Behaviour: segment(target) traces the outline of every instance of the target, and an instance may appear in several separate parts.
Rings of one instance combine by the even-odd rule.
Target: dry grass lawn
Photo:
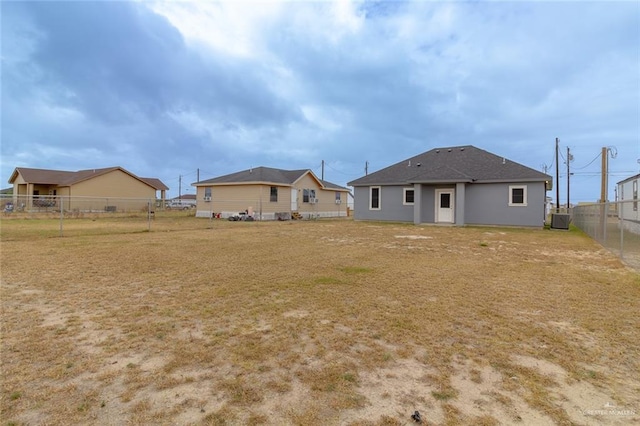
[[[38,231],[39,222],[3,221],[1,251],[1,361],[0,418],[4,424],[185,425],[403,425],[413,423],[411,416],[417,409],[427,425],[557,425],[638,424],[640,415],[640,276],[580,232],[487,228],[420,227],[397,224],[362,223],[345,220],[241,223],[184,218],[185,230],[191,221],[210,225],[182,231],[178,220],[171,231],[118,233],[116,224],[87,222],[87,227],[106,226],[110,232],[59,237]]]

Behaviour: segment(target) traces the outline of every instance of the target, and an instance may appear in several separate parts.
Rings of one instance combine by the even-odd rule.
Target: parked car
[[[177,202],[171,202],[166,205],[167,210],[168,209],[187,210],[197,207],[194,204]]]

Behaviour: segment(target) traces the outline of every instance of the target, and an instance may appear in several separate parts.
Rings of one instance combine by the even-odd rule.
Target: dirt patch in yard
[[[489,425],[534,424],[626,425],[640,422],[640,277],[580,232],[554,232],[541,230],[433,227],[334,220],[326,221],[243,223],[212,221],[208,228],[126,234],[110,233],[58,238],[30,236],[25,228],[1,244],[1,361],[0,418],[14,424],[131,424],[410,425],[416,409],[428,425],[465,424]]]

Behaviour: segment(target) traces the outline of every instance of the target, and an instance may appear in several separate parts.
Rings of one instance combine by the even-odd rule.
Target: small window
[[[509,186],[509,206],[527,206],[527,186]]]
[[[381,187],[377,186],[379,187],[370,187],[370,210],[380,210],[380,203]]]
[[[278,188],[274,186],[271,186],[270,189],[270,202],[277,202],[278,200]]]
[[[341,192],[337,191],[335,193],[335,200],[337,201],[341,201]]]
[[[211,187],[206,187],[204,193],[205,198],[211,198],[212,191]]]
[[[403,191],[403,205],[413,205],[414,203],[414,189],[412,188],[404,188]]]
[[[316,201],[316,194],[314,189],[303,189],[303,203],[308,203],[312,202],[312,203]]]

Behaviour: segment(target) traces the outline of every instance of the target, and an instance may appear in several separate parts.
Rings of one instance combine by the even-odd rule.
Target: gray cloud
[[[159,177],[175,189],[177,177],[200,168],[206,178],[254,166],[318,169],[321,159],[330,164],[328,179],[340,184],[360,176],[367,160],[371,171],[437,146],[472,144],[536,168],[551,163],[555,136],[574,152],[576,166],[587,164],[604,146],[615,145],[622,154],[610,166],[617,171],[611,182],[638,172],[640,99],[639,6],[635,3],[507,3],[365,2],[341,10],[334,3],[287,3],[274,11],[246,10],[247,4],[215,3],[204,13],[192,10],[202,4],[160,4],[125,2],[11,2],[2,4],[2,177],[6,181],[15,166],[75,169],[120,165],[142,175]],[[576,175],[572,193],[581,200],[597,199],[599,190],[592,180]],[[195,32],[196,19],[209,21]],[[598,161],[586,170],[597,174]],[[220,39],[207,40],[207,30]]]

